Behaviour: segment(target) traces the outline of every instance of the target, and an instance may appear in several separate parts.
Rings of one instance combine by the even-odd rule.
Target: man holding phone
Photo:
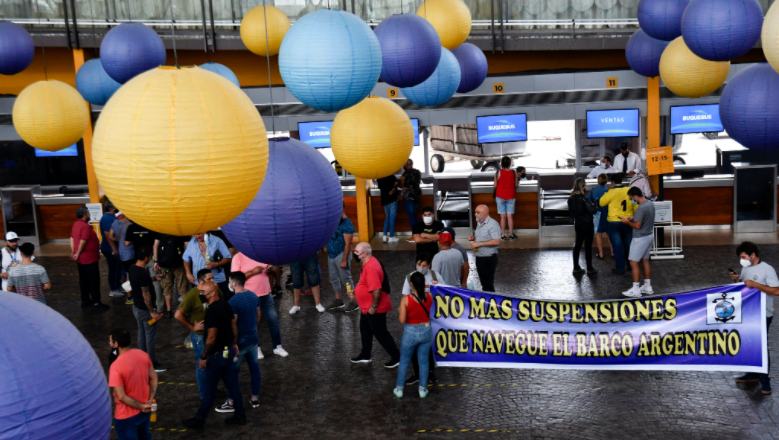
[[[602,196],[599,202],[601,207],[608,207],[608,235],[613,249],[615,261],[615,268],[611,269],[614,274],[621,275],[625,274],[626,264],[626,257],[628,256],[632,239],[632,228],[627,224],[623,223],[622,219],[631,217],[635,211],[636,207],[633,203],[628,195],[629,187],[622,185],[623,174],[619,173],[609,176],[612,183],[611,188]]]
[[[633,229],[628,259],[630,263],[633,281],[632,288],[622,293],[625,297],[639,297],[643,294],[653,294],[651,283],[650,253],[654,238],[654,226],[655,208],[653,202],[645,198],[643,192],[638,187],[632,187],[626,192],[633,205],[639,205],[632,217],[621,217],[621,222]],[[640,271],[639,262],[643,265],[645,283],[640,287]]]

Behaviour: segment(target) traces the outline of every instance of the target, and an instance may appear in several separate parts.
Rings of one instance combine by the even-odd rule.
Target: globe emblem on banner
[[[709,298],[711,299],[710,317],[706,320],[708,324],[717,323],[735,323],[740,322],[740,316],[737,320],[737,311],[740,311],[740,307],[741,301],[740,294],[733,292],[732,293],[725,292],[718,294],[712,294],[713,298]]]
[[[717,317],[721,320],[726,321],[730,319],[735,312],[735,308],[733,304],[726,300],[723,300],[716,305],[715,310]]]

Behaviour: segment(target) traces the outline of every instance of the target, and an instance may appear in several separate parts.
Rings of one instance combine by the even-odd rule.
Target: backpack
[[[179,237],[170,236],[160,243],[158,251],[158,263],[161,267],[168,268],[172,268],[181,264],[183,251],[179,245],[181,241]]]
[[[388,275],[382,263],[377,259],[383,272],[382,291],[389,295],[391,294],[391,288]]]

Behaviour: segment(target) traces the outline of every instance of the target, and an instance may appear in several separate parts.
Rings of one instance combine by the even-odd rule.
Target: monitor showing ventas
[[[618,110],[593,110],[587,111],[587,138],[593,138],[630,137],[639,136],[639,123],[640,115],[638,109],[622,109]]]

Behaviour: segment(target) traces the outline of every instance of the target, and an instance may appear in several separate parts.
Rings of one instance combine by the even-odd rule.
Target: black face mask
[[[206,304],[208,301],[206,296],[201,294],[199,297],[201,301],[201,303]]]

